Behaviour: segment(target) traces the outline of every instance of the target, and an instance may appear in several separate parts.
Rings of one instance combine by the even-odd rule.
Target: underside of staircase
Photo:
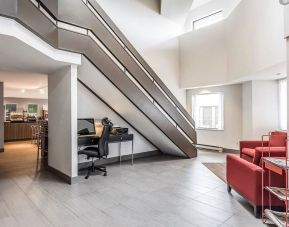
[[[171,143],[173,148],[184,155],[185,157],[192,158],[197,156],[197,149],[194,147],[197,142],[195,127],[195,123],[189,114],[146,62],[124,35],[102,9],[95,0],[0,0],[0,12],[1,16],[12,18],[23,25],[46,42],[55,48],[77,53],[82,54],[86,64],[81,66],[83,70],[79,72],[78,79],[85,87],[98,96],[102,95],[100,83],[102,82],[108,84],[120,94],[120,96],[128,102],[127,107],[134,111],[136,116],[142,116],[150,127],[140,124],[133,114],[129,114],[117,105],[118,101],[113,102],[113,97],[100,97],[111,106],[115,106],[114,110],[139,131],[153,144],[159,144],[157,147],[164,152],[171,147],[164,146]],[[86,68],[90,68],[89,72]]]

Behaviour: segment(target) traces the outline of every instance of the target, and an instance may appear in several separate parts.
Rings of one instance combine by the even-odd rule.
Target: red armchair
[[[263,142],[263,148],[262,145],[262,141],[240,141],[240,157],[233,155],[227,155],[227,180],[228,192],[230,192],[232,188],[245,198],[254,208],[254,213],[257,218],[261,213],[262,199],[262,173],[263,169],[261,168],[262,160],[262,152],[264,157],[268,156],[270,150],[270,156],[275,157],[282,157],[286,156],[286,148],[287,134],[282,132],[274,132],[270,134],[269,141]],[[272,172],[271,173],[271,184],[278,187],[285,187],[284,177],[281,176]],[[282,207],[284,204],[277,199],[273,197],[271,197],[272,206],[278,207]],[[268,197],[267,191],[265,197],[264,206],[269,205]],[[265,175],[265,184],[268,177],[268,173],[266,170]]]
[[[266,141],[240,141],[240,157],[248,161],[257,165],[259,165],[261,156],[263,151],[264,156],[268,156],[270,150],[270,152],[271,156],[278,157],[283,157],[286,153],[286,149],[287,133],[285,132],[281,132],[275,131],[277,132],[273,132],[268,136],[270,140]]]
[[[262,205],[262,168],[241,158],[234,155],[227,155],[227,180],[228,192],[230,192],[232,188],[241,195],[252,205],[254,209],[254,213],[256,217],[260,217]],[[271,172],[271,184],[277,187],[285,187],[285,181],[283,176]],[[284,203],[278,199],[272,196],[271,199],[271,205],[277,209],[284,206]],[[266,206],[270,205],[268,200],[269,196],[267,192],[265,192],[264,201],[264,205]],[[268,179],[268,172],[265,172],[265,178]],[[266,186],[267,180],[265,180],[265,184]]]

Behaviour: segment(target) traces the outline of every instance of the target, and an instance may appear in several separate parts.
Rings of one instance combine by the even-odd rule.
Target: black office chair
[[[96,170],[100,171],[104,173],[104,176],[107,176],[107,171],[105,166],[95,166],[95,160],[99,159],[106,158],[109,153],[108,144],[109,134],[111,126],[108,124],[104,124],[102,134],[98,142],[98,147],[86,147],[86,148],[79,151],[78,152],[79,155],[86,155],[87,157],[87,159],[92,159],[92,163],[90,167],[89,166],[87,174],[85,178],[86,179],[88,179],[91,173],[96,171],[94,170]]]

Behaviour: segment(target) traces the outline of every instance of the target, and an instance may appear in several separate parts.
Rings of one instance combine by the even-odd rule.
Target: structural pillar
[[[48,75],[48,116],[49,120],[48,127],[48,163],[49,169],[60,176],[69,183],[72,183],[73,179],[77,176],[77,167],[78,163],[77,158],[77,66],[71,65],[72,66],[65,67],[57,71],[52,74]]]

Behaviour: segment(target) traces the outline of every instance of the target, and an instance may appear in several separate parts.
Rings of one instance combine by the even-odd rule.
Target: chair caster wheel
[[[86,176],[85,179],[88,179],[90,177]]]
[[[107,173],[105,171],[104,176],[107,176]]]

